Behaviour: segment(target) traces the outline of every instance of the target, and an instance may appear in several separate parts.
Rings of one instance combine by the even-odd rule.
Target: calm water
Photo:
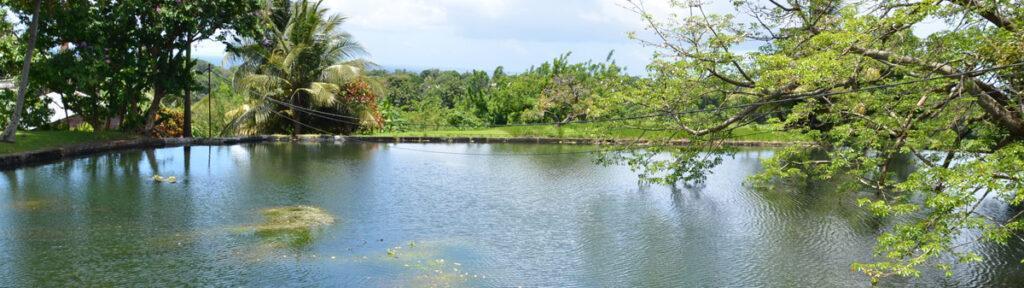
[[[744,187],[745,178],[759,170],[759,159],[770,155],[771,151],[746,151],[726,160],[703,186],[674,189],[658,186],[642,186],[627,168],[598,166],[585,154],[504,157],[506,153],[544,154],[588,150],[593,147],[544,145],[412,144],[259,144],[223,147],[174,148],[116,153],[0,173],[0,286],[161,286],[190,284],[208,286],[510,286],[774,286],[866,286],[868,279],[849,269],[850,262],[870,260],[874,238],[888,223],[868,216],[852,204],[856,196],[833,193],[827,189],[759,192]],[[1024,246],[1016,242],[1009,246],[974,245],[988,260],[982,264],[956,265],[953,279],[928,270],[921,279],[888,279],[887,286],[1012,286],[1024,282]],[[262,222],[261,208],[308,204],[328,210],[338,221],[318,232],[310,242],[283,244],[259,237],[245,228]],[[989,215],[1006,215],[1011,210],[994,201],[982,206]],[[149,180],[154,174],[179,177],[179,184],[159,184]],[[491,156],[430,153],[419,150],[481,154]]]

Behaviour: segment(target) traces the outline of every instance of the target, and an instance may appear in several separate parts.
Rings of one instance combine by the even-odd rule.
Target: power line
[[[286,116],[281,113],[281,112],[273,110],[269,110],[279,116],[285,119],[292,121],[292,122],[297,124],[317,131],[328,135],[334,135],[337,133],[334,133],[306,124],[299,121]]]
[[[360,120],[356,117],[348,116],[315,110],[299,106],[281,101],[275,99],[267,98],[272,103],[280,105],[284,107],[309,113],[313,116],[319,117],[324,119],[331,120],[342,123],[355,125],[359,125],[359,123],[337,118],[335,117],[342,117],[342,116],[358,120]]]

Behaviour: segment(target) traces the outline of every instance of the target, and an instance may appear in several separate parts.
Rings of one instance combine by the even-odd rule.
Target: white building
[[[60,94],[54,93],[49,93],[42,96],[48,99],[48,108],[53,112],[50,116],[48,120],[51,123],[76,115],[74,112],[65,109]],[[16,79],[0,79],[0,90],[10,90],[16,92],[17,88]]]

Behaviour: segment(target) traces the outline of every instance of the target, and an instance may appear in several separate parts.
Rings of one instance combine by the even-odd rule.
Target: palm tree
[[[248,103],[228,114],[234,118],[228,127],[244,134],[252,134],[290,130],[293,135],[300,134],[312,121],[305,119],[308,113],[355,114],[355,116],[337,117],[338,123],[328,129],[345,126],[357,126],[378,121],[359,116],[357,109],[345,98],[348,85],[359,80],[367,62],[355,57],[364,53],[362,46],[353,40],[351,35],[339,29],[346,19],[340,15],[328,13],[327,9],[321,7],[321,1],[311,2],[307,0],[298,1],[293,4],[283,0],[270,0],[262,16],[266,31],[261,39],[248,39],[237,45],[229,48],[229,58],[241,62],[235,76],[235,85],[250,96]]]
[[[14,142],[16,137],[16,132],[20,122],[21,113],[24,108],[25,96],[27,92],[32,55],[35,50],[35,44],[38,37],[38,29],[40,18],[41,0],[35,0],[32,21],[29,30],[29,38],[23,63],[22,73],[21,73],[15,109],[8,125],[0,137],[0,141],[9,142]]]

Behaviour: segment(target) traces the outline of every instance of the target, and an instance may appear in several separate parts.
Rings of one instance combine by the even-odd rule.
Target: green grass
[[[0,154],[6,154],[42,150],[77,144],[90,143],[134,138],[129,134],[118,132],[88,132],[66,131],[23,131],[17,133],[15,143],[10,143],[0,142]]]
[[[635,139],[641,136],[652,139],[664,139],[672,136],[671,132],[661,131],[649,131],[645,133],[641,129],[618,127],[596,124],[574,124],[558,127],[549,125],[545,126],[520,126],[474,129],[463,129],[393,132],[385,132],[366,134],[370,136],[401,137],[471,137],[494,138],[532,137],[557,138],[625,139]],[[792,142],[809,141],[808,137],[799,133],[787,131],[766,125],[752,125],[738,128],[732,131],[731,140]]]
[[[471,137],[494,138],[530,137],[559,138],[622,139],[635,139],[641,136],[651,139],[662,139],[672,136],[669,132],[661,131],[647,132],[637,129],[595,124],[573,124],[560,127],[552,126],[518,126],[474,129],[395,132],[388,132],[368,134],[372,136],[401,137]],[[85,132],[63,131],[19,131],[15,144],[0,142],[0,155],[49,149],[78,144],[130,139],[136,136],[120,132]],[[782,131],[776,127],[764,125],[754,125],[734,129],[731,140],[795,142],[810,140],[805,136],[794,132]]]

